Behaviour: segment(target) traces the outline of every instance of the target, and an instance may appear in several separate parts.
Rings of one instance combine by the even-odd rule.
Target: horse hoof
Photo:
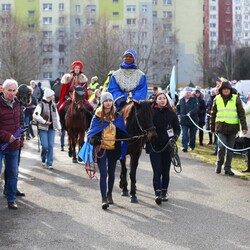
[[[128,191],[127,190],[123,190],[121,193],[121,196],[128,196]]]
[[[138,200],[136,196],[132,196],[130,197],[131,201],[129,202],[134,203],[138,203]]]
[[[77,159],[72,159],[73,164],[74,163],[78,163]]]

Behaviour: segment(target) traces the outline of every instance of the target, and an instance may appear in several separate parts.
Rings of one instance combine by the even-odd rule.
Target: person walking
[[[192,97],[192,89],[188,87],[187,87],[182,91],[184,91],[184,95],[179,101],[176,107],[176,112],[179,117],[180,117],[180,121],[182,132],[182,149],[183,153],[188,151],[188,145],[190,148],[190,150],[194,150],[195,146],[196,135],[197,127],[194,125],[198,123],[198,116],[199,104],[196,98]],[[189,117],[190,115],[191,119]],[[193,122],[191,120],[192,118]]]
[[[146,75],[140,70],[138,68],[136,64],[136,59],[137,55],[135,50],[129,49],[124,52],[123,56],[124,60],[121,65],[119,70],[115,71],[112,75],[107,90],[113,95],[115,102],[116,107],[118,111],[127,103],[131,101],[132,99],[137,100],[146,100],[147,94],[147,84]]]
[[[96,109],[94,117],[91,122],[90,128],[87,134],[88,142],[93,145],[96,151],[98,151],[97,160],[98,167],[100,172],[100,190],[102,198],[102,209],[106,210],[109,206],[109,204],[113,204],[112,192],[115,179],[115,170],[117,161],[121,154],[121,142],[119,139],[126,137],[126,129],[124,123],[123,118],[120,114],[115,111],[113,96],[108,92],[106,92],[101,95],[101,106]]]
[[[211,122],[210,126],[211,128],[211,132],[216,132],[218,136],[218,150],[216,167],[215,172],[220,175],[223,163],[224,164],[225,175],[234,176],[231,165],[233,155],[233,151],[229,149],[234,147],[236,135],[240,128],[240,123],[242,128],[242,134],[246,136],[247,130],[247,126],[245,114],[240,97],[236,94],[233,94],[233,90],[231,85],[227,80],[221,83],[219,89],[219,93],[214,100],[212,108],[211,117]],[[226,161],[225,158],[225,153],[226,155]],[[224,163],[225,159],[225,165]]]
[[[18,205],[16,203],[17,186],[18,176],[18,163],[20,143],[20,135],[16,134],[17,130],[21,128],[21,109],[20,102],[16,96],[18,84],[14,79],[6,79],[3,84],[3,91],[0,95],[0,141],[4,143],[8,143],[7,148],[3,150],[0,150],[0,162],[4,161],[6,174],[8,175],[6,186],[6,196],[9,209],[18,209]],[[0,164],[0,173],[1,169],[2,164]]]
[[[60,137],[61,135],[61,126],[59,118],[59,116],[55,103],[53,102],[54,98],[54,91],[50,89],[46,88],[44,92],[44,96],[42,100],[36,107],[33,114],[33,119],[38,122],[38,126],[41,143],[42,149],[41,153],[42,165],[43,166],[49,169],[53,169],[53,152],[55,136],[55,130],[58,130],[59,134]]]
[[[200,87],[196,87],[194,92],[194,96],[197,100],[199,105],[198,114],[198,126],[202,129],[199,129],[199,142],[200,146],[203,146],[203,142],[204,134],[203,129],[202,131],[204,124],[205,126],[206,109],[206,104],[203,98],[203,96],[201,92],[201,88]]]
[[[170,173],[171,159],[168,145],[169,140],[177,140],[181,132],[178,118],[175,112],[171,106],[167,96],[165,93],[159,92],[155,97],[154,101],[152,105],[154,111],[153,122],[155,126],[157,134],[157,138],[150,143],[147,147],[148,153],[149,151],[150,160],[153,170],[153,186],[155,193],[155,200],[156,204],[160,205],[162,201],[168,201],[168,190],[170,178]]]
[[[59,79],[58,77],[55,81],[54,85],[53,85],[52,89],[55,93],[55,103],[57,104],[59,102],[61,87],[60,77]]]

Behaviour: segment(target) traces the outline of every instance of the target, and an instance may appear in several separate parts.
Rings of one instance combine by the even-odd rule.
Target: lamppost
[[[177,57],[176,62],[176,89],[178,89],[178,64],[179,60]]]

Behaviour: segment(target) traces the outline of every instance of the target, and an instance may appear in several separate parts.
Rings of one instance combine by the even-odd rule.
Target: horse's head
[[[133,100],[131,103],[126,106],[123,112],[123,116],[124,116],[126,122],[126,126],[129,134],[137,135],[141,134],[145,134],[147,136],[147,140],[151,140],[152,138],[156,136],[156,132],[155,127],[153,123],[153,111],[151,106],[149,102],[145,101],[139,101]]]
[[[79,109],[83,109],[84,107],[85,94],[84,91],[84,86],[74,86],[73,98],[73,102],[76,106]]]
[[[17,96],[17,97],[20,101],[22,105],[22,106],[26,106],[31,103],[32,99],[31,100],[32,92],[26,84],[21,84],[18,88],[16,96]]]

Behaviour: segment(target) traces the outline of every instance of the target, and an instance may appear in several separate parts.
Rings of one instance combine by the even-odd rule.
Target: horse
[[[79,151],[83,144],[86,130],[89,128],[90,122],[90,117],[91,115],[88,110],[84,103],[85,103],[84,86],[82,87],[78,86],[74,86],[74,88],[72,100],[71,104],[69,105],[65,115],[65,128],[68,134],[68,140],[69,152],[68,150],[69,157],[72,157],[72,161],[73,163],[77,163],[79,159],[79,157],[77,161],[76,152],[76,146],[78,143],[78,151]]]
[[[137,101],[133,100],[132,102],[128,104],[121,110],[128,134],[132,138],[127,141],[128,148],[126,154],[130,156],[130,182],[131,180],[130,195],[131,203],[136,203],[138,202],[136,194],[136,172],[138,164],[139,159],[142,152],[142,148],[147,140],[149,141],[156,136],[155,128],[153,122],[153,111],[151,105],[148,101]],[[127,179],[126,156],[125,158],[120,160],[121,166],[120,181],[119,186],[122,190],[121,195],[124,196],[128,196],[128,190],[127,188],[128,184]]]

